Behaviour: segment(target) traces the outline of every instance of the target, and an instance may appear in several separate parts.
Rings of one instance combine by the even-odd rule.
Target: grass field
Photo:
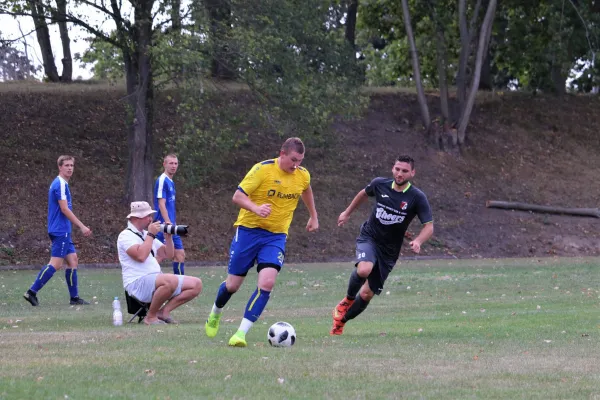
[[[204,290],[198,299],[174,312],[181,325],[153,327],[131,324],[119,328],[111,325],[111,299],[122,295],[120,270],[82,270],[79,275],[80,294],[94,304],[87,306],[70,306],[63,276],[59,272],[39,294],[41,307],[33,308],[20,297],[35,277],[36,271],[0,271],[0,399],[230,399],[281,398],[340,399],[455,398],[600,399],[599,287],[598,259],[529,259],[525,260],[409,261],[397,266],[382,293],[361,316],[347,324],[343,337],[330,337],[331,309],[343,296],[352,264],[287,265],[263,315],[247,336],[249,348],[229,348],[226,341],[237,328],[247,300],[255,282],[255,271],[227,306],[217,338],[206,338],[203,326],[217,288],[225,275],[225,268],[187,268],[187,273],[203,278]],[[299,337],[295,347],[284,349],[270,347],[266,340],[267,327],[280,319],[292,323]]]

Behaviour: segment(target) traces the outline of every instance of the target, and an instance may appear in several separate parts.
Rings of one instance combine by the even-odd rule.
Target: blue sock
[[[185,275],[184,270],[184,262],[173,262],[172,267],[173,265],[173,273],[177,275]]]
[[[219,287],[215,301],[215,306],[218,308],[223,308],[232,296],[232,293],[228,292],[227,290],[225,281],[224,280]]]
[[[52,265],[48,264],[41,269],[36,279],[30,288],[30,290],[36,293],[50,280],[56,271],[56,270]]]
[[[257,288],[251,296],[249,300],[244,314],[244,318],[248,319],[249,321],[256,322],[262,313],[270,297],[270,291],[261,290]]]
[[[78,286],[77,269],[73,269],[69,268],[70,269],[65,269],[65,277],[70,295],[71,298],[77,298],[78,296]]]

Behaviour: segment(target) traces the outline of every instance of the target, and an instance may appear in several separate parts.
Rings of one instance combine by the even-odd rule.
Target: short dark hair
[[[286,140],[283,144],[281,148],[281,149],[284,153],[289,154],[290,151],[294,151],[298,153],[299,154],[304,154],[305,150],[304,144],[303,143],[301,139],[297,137],[291,137]]]
[[[396,160],[396,162],[402,162],[410,164],[411,168],[411,170],[414,169],[414,163],[415,163],[413,158],[407,155],[400,155]]]

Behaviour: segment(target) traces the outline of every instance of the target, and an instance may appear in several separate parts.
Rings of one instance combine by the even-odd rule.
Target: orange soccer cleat
[[[338,335],[342,335],[345,324],[345,322],[337,321],[334,320],[332,330],[331,328],[330,334],[331,336]]]
[[[344,298],[344,299],[338,303],[338,305],[334,308],[333,312],[333,316],[334,324],[336,323],[334,322],[341,322],[341,321],[347,312],[350,307],[354,302],[356,300],[350,300],[345,297]]]

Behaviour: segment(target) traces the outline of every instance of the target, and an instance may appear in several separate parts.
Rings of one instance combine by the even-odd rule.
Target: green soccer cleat
[[[219,328],[220,321],[222,314],[216,314],[212,312],[211,312],[205,324],[205,331],[207,336],[212,338],[216,336],[218,332]]]
[[[245,339],[245,332],[238,330],[230,339],[228,344],[230,345],[228,346],[239,347],[246,347],[247,343]]]

